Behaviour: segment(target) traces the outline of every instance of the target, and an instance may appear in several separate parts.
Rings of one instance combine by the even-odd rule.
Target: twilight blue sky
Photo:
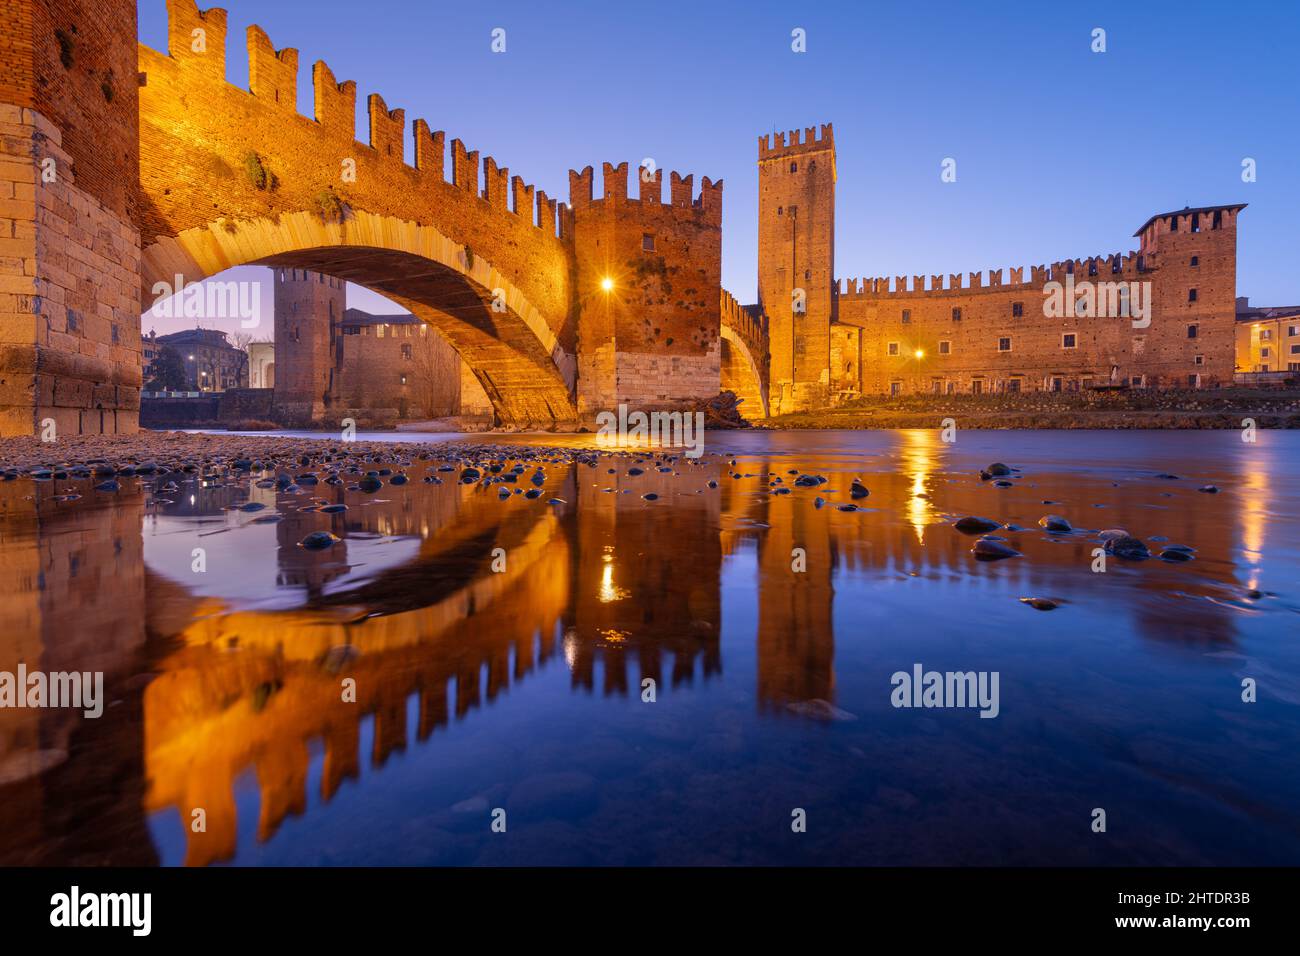
[[[440,0],[223,0],[230,13],[228,80],[247,88],[246,26],[256,21],[277,45],[300,49],[299,110],[311,116],[310,64],[324,58],[338,78],[358,82],[358,139],[366,141],[365,95],[379,91],[390,108],[405,108],[408,124],[420,116],[560,199],[568,198],[567,170],[584,166],[601,164],[653,157],[660,168],[725,180],[723,283],[744,303],[756,298],[757,137],[765,132],[834,122],[838,156],[836,275],[948,274],[1130,250],[1133,231],[1154,213],[1191,205],[1248,202],[1240,226],[1238,291],[1260,304],[1300,304],[1300,273],[1295,262],[1300,214],[1300,2],[883,3],[837,2],[550,3],[542,2],[447,3]],[[164,0],[140,0],[140,41],[159,49],[167,46]],[[941,183],[939,165],[946,156],[957,160],[957,182]],[[506,29],[507,52],[491,53],[491,30]],[[1093,28],[1105,28],[1107,53],[1090,52]],[[791,30],[806,30],[807,53],[791,52]],[[1256,159],[1258,182],[1242,183],[1241,162]],[[382,302],[369,294],[351,296],[356,305],[383,311]],[[164,332],[193,323],[146,320]]]

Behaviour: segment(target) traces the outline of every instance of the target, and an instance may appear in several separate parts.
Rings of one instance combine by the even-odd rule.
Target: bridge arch
[[[745,340],[728,326],[724,325],[721,331],[722,342],[721,363],[722,388],[736,393],[737,397],[743,400],[740,409],[742,417],[748,420],[768,417],[769,413],[766,391],[761,382],[759,366]]]
[[[305,269],[357,283],[382,294],[435,328],[461,356],[483,387],[501,424],[524,426],[574,422],[577,418],[574,402],[576,362],[537,308],[517,286],[491,263],[431,226],[393,216],[348,209],[339,221],[326,221],[317,211],[301,211],[251,219],[221,219],[180,231],[176,236],[159,235],[142,253],[142,301],[153,301],[159,282],[174,290],[179,276],[188,285],[242,264]]]

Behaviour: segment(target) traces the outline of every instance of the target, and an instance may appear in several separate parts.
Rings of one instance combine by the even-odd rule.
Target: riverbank
[[[757,427],[773,429],[881,429],[942,428],[946,419],[952,419],[958,429],[1242,429],[1249,419],[1258,428],[1300,428],[1300,390],[1225,389],[1164,391],[1127,390],[1074,393],[1025,393],[1017,395],[921,395],[892,398],[864,398],[834,407],[780,416],[754,423]]]

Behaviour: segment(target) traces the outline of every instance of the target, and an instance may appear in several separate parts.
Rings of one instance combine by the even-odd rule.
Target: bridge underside
[[[751,351],[741,339],[724,325],[721,344],[721,386],[724,391],[733,391],[741,401],[739,412],[745,420],[752,421],[768,417],[767,393],[763,378],[763,371],[756,363]]]
[[[404,253],[375,248],[337,247],[308,249],[264,258],[251,264],[314,271],[355,283],[384,295],[436,329],[463,358],[492,403],[498,424],[526,427],[570,426],[577,420],[571,388],[549,352],[526,323],[489,290],[467,279],[463,274],[440,263]]]

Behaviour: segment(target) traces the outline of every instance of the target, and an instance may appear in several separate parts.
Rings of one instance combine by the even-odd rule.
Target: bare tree
[[[253,339],[253,334],[246,332],[230,333],[230,340],[234,348],[239,351],[240,355],[235,375],[236,387],[241,387],[247,384],[247,377],[250,367],[249,347]]]

